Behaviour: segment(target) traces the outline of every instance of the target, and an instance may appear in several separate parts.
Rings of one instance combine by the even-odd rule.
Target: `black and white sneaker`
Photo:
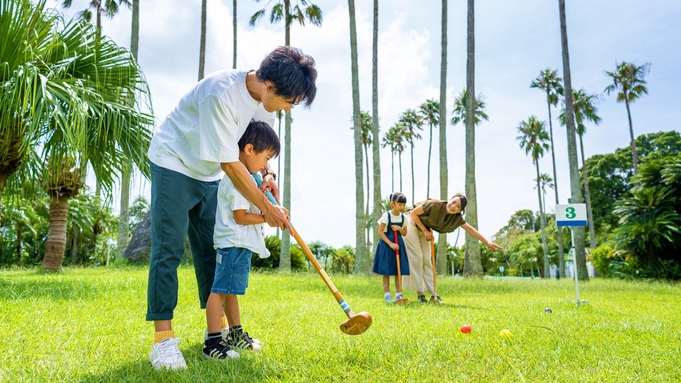
[[[444,301],[437,295],[432,295],[430,298],[429,302],[431,303],[440,304],[444,304]]]
[[[418,298],[418,302],[422,303],[426,303],[428,302],[426,298],[425,299],[425,295],[419,295]]]
[[[236,359],[241,356],[223,341],[225,340],[220,340],[219,342],[212,345],[208,346],[204,343],[203,353],[205,358],[210,359],[226,360],[229,359]]]
[[[262,346],[260,341],[256,339],[252,339],[247,332],[245,332],[241,329],[237,330],[230,330],[227,341],[228,345],[235,349],[249,349],[258,352],[262,350]]]

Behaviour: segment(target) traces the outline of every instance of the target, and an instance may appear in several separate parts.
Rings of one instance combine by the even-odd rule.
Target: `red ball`
[[[467,324],[465,324],[461,326],[460,331],[463,333],[470,333],[471,331],[471,326]]]

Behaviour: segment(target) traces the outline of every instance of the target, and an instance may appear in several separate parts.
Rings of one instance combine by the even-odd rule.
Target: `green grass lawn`
[[[196,284],[192,268],[184,265],[180,270],[180,297],[174,320],[175,335],[184,338],[180,346],[189,367],[186,371],[155,371],[148,361],[154,326],[145,320],[147,275],[146,268],[67,269],[59,275],[48,275],[33,271],[0,271],[0,382],[262,382],[432,382],[478,381],[491,382],[681,382],[681,286],[662,283],[595,280],[580,284],[580,296],[591,302],[578,308],[574,303],[560,302],[576,298],[572,280],[468,280],[440,277],[437,289],[447,305],[437,306],[416,303],[414,292],[406,292],[411,304],[400,306],[384,304],[380,277],[330,276],[355,312],[368,311],[373,317],[373,326],[360,336],[345,336],[337,326],[347,319],[318,275],[252,273],[247,294],[241,301],[244,328],[264,343],[263,354],[242,353],[241,359],[224,362],[203,359],[201,349],[205,318],[197,303]],[[498,336],[501,329],[509,329],[514,336],[509,341]],[[467,322],[473,328],[470,334],[459,333],[459,327]],[[553,314],[543,313],[546,307],[552,308]]]

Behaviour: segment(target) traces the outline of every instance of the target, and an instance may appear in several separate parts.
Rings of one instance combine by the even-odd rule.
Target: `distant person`
[[[151,194],[152,246],[148,285],[148,306],[146,319],[155,323],[154,343],[149,359],[155,368],[182,369],[188,368],[178,345],[181,339],[175,337],[171,322],[178,299],[178,283],[177,270],[184,253],[184,238],[188,233],[199,292],[200,307],[206,307],[215,274],[216,254],[213,243],[218,185],[223,175],[227,176],[241,194],[263,212],[263,218],[271,227],[289,228],[286,210],[270,203],[261,190],[270,189],[276,198],[278,191],[272,175],[265,171],[265,178],[260,190],[254,185],[252,177],[240,161],[238,142],[251,120],[274,123],[274,112],[281,110],[289,111],[293,105],[301,103],[309,106],[315,99],[317,74],[313,58],[292,47],[279,47],[266,56],[257,70],[223,70],[204,78],[187,93],[159,127],[152,139],[148,153],[151,170]],[[222,327],[227,327],[227,320],[222,317]],[[222,332],[225,339],[228,332],[226,328]]]
[[[243,331],[239,308],[238,295],[244,295],[247,288],[252,254],[256,253],[263,259],[270,255],[264,241],[263,226],[265,219],[260,210],[239,192],[226,174],[218,187],[216,221],[214,235],[214,245],[217,250],[215,277],[206,308],[207,326],[207,334],[204,344],[203,353],[206,358],[225,359],[240,357],[234,350],[239,349],[261,350],[261,345],[259,341],[250,337],[248,333]],[[265,168],[269,160],[279,155],[280,143],[274,130],[266,122],[252,121],[239,141],[239,160],[252,175]],[[223,339],[220,320],[224,313],[229,325],[227,340]]]
[[[410,266],[411,275],[404,279],[405,288],[417,291],[417,301],[424,303],[428,302],[425,297],[424,291],[431,292],[430,303],[444,303],[435,290],[433,276],[430,241],[434,240],[431,230],[441,233],[449,233],[460,227],[487,246],[491,250],[500,249],[500,246],[489,241],[465,221],[462,215],[467,204],[467,198],[461,194],[457,194],[447,201],[430,199],[417,205],[409,214],[409,223],[407,233],[404,239]]]
[[[402,275],[409,275],[409,264],[403,239],[403,236],[407,234],[407,218],[403,213],[405,209],[407,200],[406,196],[402,193],[398,192],[390,195],[390,206],[393,208],[381,217],[378,222],[379,226],[378,233],[380,240],[376,249],[373,264],[372,271],[382,276],[385,302],[392,303],[393,299],[390,292],[390,276],[395,276],[395,284],[396,288],[395,301],[402,300],[402,287],[397,278],[397,266],[396,251],[399,250],[400,258],[400,269]]]

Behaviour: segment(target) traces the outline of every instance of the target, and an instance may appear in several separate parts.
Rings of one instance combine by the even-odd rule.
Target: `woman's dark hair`
[[[390,202],[405,203],[406,205],[407,200],[406,196],[402,193],[400,192],[396,192],[392,194],[391,194],[389,198]]]
[[[303,103],[307,106],[311,105],[316,95],[316,84],[317,72],[315,68],[315,62],[312,57],[303,53],[300,49],[288,46],[282,46],[277,48],[273,51],[261,62],[260,67],[256,72],[257,77],[261,82],[269,81],[273,83],[275,93],[287,100],[291,100],[297,103]]]
[[[462,215],[465,211],[465,207],[467,206],[467,198],[462,194],[458,193],[451,198],[457,198],[457,196],[460,200],[461,208],[462,209],[461,212]]]
[[[275,153],[274,157],[278,157],[280,150],[280,142],[274,130],[266,122],[251,120],[244,133],[238,142],[239,150],[242,152],[247,144],[252,144],[255,152],[260,153],[266,150],[271,150]]]

